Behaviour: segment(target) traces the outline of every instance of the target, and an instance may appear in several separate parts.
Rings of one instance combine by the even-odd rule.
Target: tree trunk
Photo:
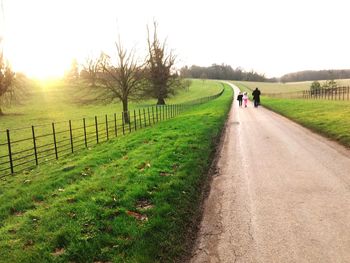
[[[4,115],[3,111],[2,110],[0,106],[0,116]]]
[[[129,123],[130,121],[128,109],[128,103],[127,99],[125,99],[122,101],[123,107],[123,113],[124,119],[124,123]]]
[[[160,97],[159,96],[157,103],[157,105],[165,105],[166,104],[164,98]]]

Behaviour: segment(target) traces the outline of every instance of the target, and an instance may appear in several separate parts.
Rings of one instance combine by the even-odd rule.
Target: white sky
[[[37,77],[61,75],[75,57],[81,63],[90,54],[96,54],[103,50],[109,53],[113,52],[113,46],[119,32],[125,46],[137,48],[139,57],[144,56],[146,49],[146,24],[152,24],[153,19],[158,21],[160,38],[167,38],[168,47],[174,50],[178,57],[178,67],[195,64],[202,66],[225,63],[235,67],[240,66],[247,70],[253,69],[270,77],[277,77],[290,72],[308,69],[350,68],[350,41],[349,26],[350,0],[218,0],[214,1],[186,0],[169,1],[164,0],[13,0],[2,0],[5,16],[0,19],[0,31],[5,37],[4,47],[5,54],[15,69]]]

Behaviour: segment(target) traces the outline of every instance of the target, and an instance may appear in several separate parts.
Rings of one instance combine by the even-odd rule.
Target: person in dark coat
[[[242,105],[243,96],[242,92],[239,92],[238,97],[237,95],[237,99],[239,103],[239,107],[243,106]]]
[[[254,107],[258,107],[258,106],[260,103],[260,94],[261,94],[260,90],[256,87],[257,88],[253,91],[252,96],[253,94],[254,106]]]

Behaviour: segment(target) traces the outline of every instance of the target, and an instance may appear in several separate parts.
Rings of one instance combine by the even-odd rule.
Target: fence
[[[119,114],[113,114],[80,119],[33,126],[29,127],[0,131],[0,178],[16,173],[23,172],[40,164],[61,158],[65,156],[99,143],[107,141],[113,137],[121,136],[155,124],[174,117],[193,106],[207,102],[221,96],[223,91],[215,95],[201,98],[181,104],[158,106],[152,106],[136,109],[132,112],[123,112]]]
[[[348,86],[346,87],[326,88],[322,88],[314,90],[307,90],[295,92],[279,93],[264,93],[263,95],[265,96],[279,98],[301,99],[325,100],[350,100],[350,87]]]

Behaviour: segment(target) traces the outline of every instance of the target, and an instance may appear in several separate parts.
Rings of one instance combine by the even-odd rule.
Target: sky
[[[87,57],[96,55],[103,51],[111,55],[115,54],[115,42],[119,36],[124,46],[129,49],[134,49],[140,60],[146,55],[147,24],[152,26],[153,21],[157,20],[160,39],[167,41],[167,47],[177,55],[177,67],[196,65],[209,66],[214,63],[230,65],[234,68],[241,67],[246,70],[254,70],[269,77],[278,77],[284,74],[301,70],[342,69],[350,69],[350,48],[349,20],[350,0],[218,0],[212,1],[202,0],[63,0],[0,0],[3,8],[0,14],[0,33],[3,38],[2,44],[6,58],[10,61],[14,70],[23,72],[30,76],[39,78],[61,76],[74,59],[83,64]]]

